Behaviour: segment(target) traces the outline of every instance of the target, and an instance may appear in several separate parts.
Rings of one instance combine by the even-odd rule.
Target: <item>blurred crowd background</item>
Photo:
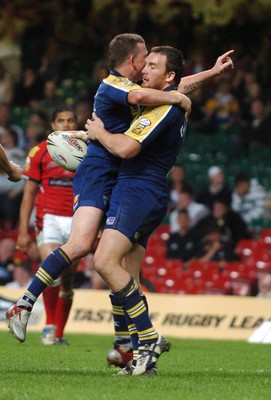
[[[107,74],[107,49],[109,41],[118,33],[135,32],[143,35],[149,49],[155,45],[172,45],[182,50],[186,60],[184,76],[212,68],[218,56],[233,48],[234,68],[209,81],[205,86],[191,95],[193,106],[186,141],[174,171],[169,177],[170,199],[168,216],[165,221],[169,235],[176,234],[182,225],[183,209],[187,209],[190,201],[204,207],[205,212],[198,219],[209,217],[220,221],[224,218],[213,215],[219,202],[231,212],[237,213],[241,220],[232,224],[236,229],[242,227],[242,237],[236,236],[231,242],[234,251],[240,239],[257,239],[262,230],[271,226],[271,74],[270,70],[271,54],[271,5],[269,0],[210,0],[206,1],[156,0],[79,0],[57,0],[37,2],[32,0],[0,1],[0,141],[11,160],[23,165],[28,151],[48,133],[52,111],[60,105],[69,105],[75,109],[79,122],[79,129],[84,129],[84,123],[91,114],[94,94],[100,82]],[[6,179],[6,175],[0,171],[0,238],[12,237],[14,257],[18,215],[23,189],[23,181],[14,184]],[[211,228],[208,220],[207,228],[202,236],[210,234]],[[200,221],[189,222],[190,227]],[[172,248],[172,237],[167,249]]]

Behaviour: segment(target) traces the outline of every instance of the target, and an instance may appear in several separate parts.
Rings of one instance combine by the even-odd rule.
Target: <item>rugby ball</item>
[[[86,154],[87,150],[87,144],[82,140],[72,136],[79,131],[53,131],[47,138],[47,148],[50,155],[55,162],[65,169],[72,172],[76,171],[77,167],[84,158]]]

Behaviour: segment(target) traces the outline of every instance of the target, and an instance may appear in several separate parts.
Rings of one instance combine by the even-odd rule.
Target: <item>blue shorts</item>
[[[73,182],[74,206],[74,211],[81,206],[87,206],[99,208],[103,211],[106,211],[113,187],[116,182],[119,169],[120,160],[108,160],[96,157],[92,157],[86,156],[77,169]]]
[[[166,187],[162,187],[155,184],[138,179],[120,179],[114,188],[110,200],[109,209],[106,214],[106,221],[105,228],[115,229],[123,234],[133,243],[138,243],[146,248],[149,236],[162,222],[166,216],[168,204],[168,196]]]

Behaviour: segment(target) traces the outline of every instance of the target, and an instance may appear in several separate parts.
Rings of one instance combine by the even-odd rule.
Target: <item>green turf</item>
[[[14,339],[7,332],[0,332],[0,400],[66,400],[75,399],[82,400],[86,399],[91,400],[152,400],[156,399],[167,400],[267,400],[271,399],[271,345],[251,344],[244,342],[190,340],[172,339],[172,350],[160,358],[158,365],[159,369],[157,377],[131,376],[115,376],[113,368],[108,368],[105,363],[105,355],[112,342],[111,336],[77,335],[66,335],[70,342],[70,346],[42,346],[38,334],[29,333],[26,343],[21,344]]]

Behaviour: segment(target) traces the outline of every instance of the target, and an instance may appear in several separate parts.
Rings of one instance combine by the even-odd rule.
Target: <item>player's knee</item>
[[[106,270],[109,266],[110,265],[110,261],[107,256],[101,253],[98,252],[94,254],[94,267],[97,272],[102,275],[103,275]]]
[[[91,244],[84,241],[80,241],[82,242],[69,242],[61,248],[68,254],[71,260],[71,261],[78,260],[86,256],[90,253],[91,249]]]

